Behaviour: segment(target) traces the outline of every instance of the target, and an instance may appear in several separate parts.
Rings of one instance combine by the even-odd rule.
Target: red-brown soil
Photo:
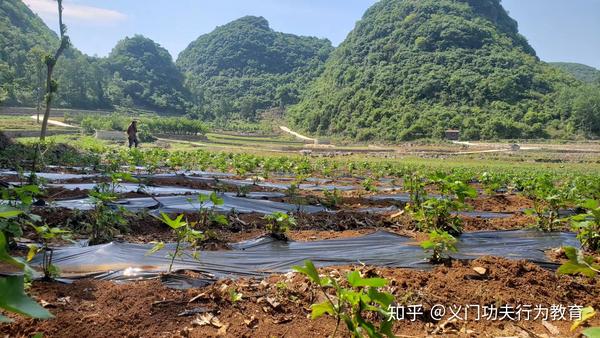
[[[322,337],[332,334],[335,323],[331,317],[310,320],[310,305],[323,299],[323,295],[300,274],[273,275],[264,281],[251,279],[225,280],[204,288],[178,291],[167,289],[158,280],[121,284],[103,281],[82,280],[71,285],[35,282],[30,291],[35,298],[46,303],[56,318],[44,322],[17,317],[15,323],[0,325],[0,334],[12,337],[26,337],[42,331],[45,337],[301,337],[309,336]],[[423,305],[426,314],[435,305],[538,305],[549,307],[553,305],[576,305],[600,307],[600,289],[599,280],[557,275],[525,261],[511,261],[498,258],[484,257],[469,263],[455,261],[451,267],[439,267],[429,272],[388,268],[360,268],[365,276],[383,276],[391,282],[385,289],[393,294],[399,305]],[[569,333],[570,321],[550,321],[544,325],[542,320],[520,321],[474,321],[446,321],[447,317],[437,322],[426,315],[414,322],[397,321],[393,331],[400,337],[450,336],[473,337],[576,337],[577,333]],[[177,316],[185,311],[200,308],[208,311],[218,319],[207,325],[193,325],[193,321],[203,315]],[[351,268],[321,269],[330,276],[340,276]],[[233,304],[230,300],[229,289],[242,294],[242,300]],[[590,324],[600,326],[600,318],[594,318]],[[474,271],[475,267],[486,269],[484,275]],[[346,329],[342,327],[340,336],[348,336]]]
[[[468,203],[473,209],[478,211],[501,212],[513,212],[517,213],[521,212],[525,209],[533,208],[533,202],[527,198],[521,195],[500,194],[492,196],[481,195],[476,199],[467,201]]]

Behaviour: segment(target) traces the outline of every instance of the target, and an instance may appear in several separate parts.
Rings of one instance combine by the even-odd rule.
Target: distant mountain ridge
[[[311,37],[304,37],[277,32],[271,29],[267,20],[262,17],[247,16],[216,28],[213,32],[201,36],[187,47],[178,57],[177,64],[186,76],[186,84],[196,99],[196,103],[205,107],[205,111],[213,117],[228,116],[238,112],[245,118],[254,118],[257,110],[293,104],[297,102],[297,97],[305,88],[307,84],[320,74],[322,67],[333,49],[330,41]]]
[[[550,62],[551,65],[560,69],[572,75],[579,80],[583,82],[592,84],[595,83],[600,83],[600,70],[590,66],[578,63],[560,62]]]
[[[164,114],[180,114],[220,123],[257,121],[267,109],[267,116],[285,115],[292,126],[307,133],[365,141],[375,140],[393,142],[423,138],[443,138],[445,129],[460,129],[462,139],[600,137],[600,81],[594,82],[595,69],[577,64],[548,64],[540,61],[534,50],[518,31],[518,25],[502,7],[499,0],[380,0],[368,10],[344,42],[335,50],[329,40],[275,32],[264,17],[247,16],[231,22],[197,38],[174,60],[164,48],[148,38],[139,35],[121,40],[107,58],[88,57],[72,46],[59,61],[55,75],[59,85],[56,107],[91,109],[142,109]],[[45,67],[40,57],[57,46],[58,38],[21,0],[1,0],[0,5],[0,104],[34,107],[43,98]]]
[[[540,61],[524,37],[519,34],[517,24],[502,7],[499,0],[381,0],[371,7],[341,45],[335,50],[325,66],[325,71],[309,88],[299,104],[291,109],[290,120],[296,127],[309,132],[324,135],[336,135],[357,140],[379,139],[389,141],[398,141],[429,137],[442,138],[446,128],[460,129],[464,139],[549,137],[547,128],[551,122],[560,118],[560,114],[552,110],[550,102],[561,87],[579,85],[568,76]]]

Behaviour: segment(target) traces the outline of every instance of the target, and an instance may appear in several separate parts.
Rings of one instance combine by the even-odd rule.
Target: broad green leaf
[[[51,277],[53,278],[60,277],[60,269],[57,265],[53,264],[49,265],[51,266],[48,266],[48,272],[50,276]]]
[[[211,217],[211,220],[215,223],[221,225],[228,225],[228,220],[226,216],[221,214],[216,214]]]
[[[323,302],[318,304],[314,304],[311,306],[312,312],[311,317],[313,320],[319,318],[325,314],[326,313],[330,315],[334,315],[335,311],[332,305],[329,301],[325,301]]]
[[[315,283],[319,285],[321,285],[321,280],[319,276],[319,274],[312,261],[306,260],[304,266],[295,266],[292,268],[293,270],[306,275],[307,276]]]
[[[163,222],[173,229],[178,229],[186,225],[187,223],[182,221],[182,220],[184,216],[183,214],[179,215],[176,219],[171,219],[167,214],[163,213],[161,213],[162,218]]]
[[[219,197],[218,196],[214,191],[210,196],[210,199],[214,206],[224,205],[224,199]]]
[[[393,321],[389,320],[386,320],[386,321],[382,323],[380,328],[380,332],[384,334],[389,338],[394,338],[395,336],[393,332],[392,333],[393,325]]]
[[[571,331],[575,331],[579,326],[595,316],[596,312],[593,307],[586,307],[581,310],[581,318],[578,320],[574,321],[570,329]]]
[[[434,248],[436,244],[429,240],[421,242],[420,247],[426,250],[430,250]]]
[[[592,278],[597,274],[596,270],[600,269],[600,266],[594,263],[594,259],[591,257],[586,257],[574,247],[564,247],[563,249],[566,255],[569,259],[569,261],[563,264],[556,272],[560,275],[568,275],[581,274],[587,277]]]
[[[16,259],[8,254],[7,250],[8,244],[5,235],[1,230],[0,233],[0,261],[10,264],[17,267],[22,268],[24,267],[24,263]]]
[[[579,264],[569,261],[560,266],[557,272],[560,275],[571,275],[580,274],[585,276],[591,278],[595,277],[596,273],[591,269],[587,266]]]
[[[242,294],[237,292],[233,289],[230,289],[229,292],[230,296],[230,300],[234,303],[235,303],[242,300],[243,296]]]
[[[383,308],[387,310],[387,309],[391,303],[392,304],[394,300],[394,296],[388,293],[383,292],[379,292],[376,288],[370,288],[368,291],[368,295],[371,299],[373,301],[379,304]]]
[[[23,213],[21,210],[13,208],[6,206],[0,206],[0,218],[7,218],[5,219],[17,217]]]
[[[345,300],[353,306],[359,304],[359,303],[361,299],[361,293],[354,291],[350,289],[343,289],[341,290],[340,291],[340,297]]]
[[[565,252],[565,254],[569,260],[573,261],[577,261],[577,249],[573,247],[567,246],[569,247],[563,247],[563,249]]]
[[[574,216],[573,216],[570,218],[574,221],[580,222],[585,221],[587,220],[588,216],[587,214],[579,214]]]
[[[596,200],[586,200],[581,206],[586,209],[591,210],[596,209],[600,207],[600,202]]]
[[[24,281],[22,276],[12,276],[8,277],[0,277],[0,307],[10,312],[17,313],[34,318],[43,319],[48,319],[53,317],[52,314],[38,304],[24,293]]]
[[[387,285],[388,281],[382,278],[368,278],[366,279],[361,277],[359,271],[355,271],[348,273],[347,278],[349,284],[353,287],[382,287]]]
[[[345,314],[341,314],[340,316],[345,323],[347,327],[350,332],[358,334],[358,332],[356,332],[356,326],[355,326],[353,321],[352,320],[349,316]],[[357,336],[360,337],[360,335]]]
[[[375,326],[371,323],[367,321],[364,320],[360,314],[360,313],[355,314],[355,319],[361,329],[365,331],[367,333],[368,337],[380,337],[380,336],[377,332]]]
[[[36,222],[42,222],[42,217],[38,215],[34,214],[29,214],[27,215],[31,221]]]
[[[586,337],[591,338],[600,338],[600,327],[596,327],[594,328],[590,328],[583,331],[583,333]]]

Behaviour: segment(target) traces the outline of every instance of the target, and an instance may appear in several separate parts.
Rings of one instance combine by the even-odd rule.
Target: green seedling
[[[241,185],[237,186],[237,191],[236,196],[239,197],[247,197],[251,189],[250,190],[250,186],[246,185]]]
[[[224,199],[218,196],[217,192],[213,192],[209,195],[202,194],[197,197],[197,201],[200,205],[198,209],[199,219],[200,219],[199,224],[201,227],[205,228],[212,224],[227,226],[229,223],[227,218],[225,215],[217,213],[214,209],[218,206],[224,205]],[[207,205],[211,202],[212,206],[210,209]]]
[[[230,300],[232,304],[234,304],[242,300],[243,299],[243,295],[242,293],[238,293],[234,288],[230,288],[229,291]]]
[[[430,262],[436,264],[446,261],[450,259],[449,254],[451,252],[457,252],[456,244],[457,242],[456,238],[446,232],[442,232],[434,230],[429,235],[429,239],[420,243],[421,247],[427,252],[431,254],[430,258]]]
[[[374,180],[370,178],[366,178],[361,184],[363,188],[366,192],[376,192],[378,191],[376,186]]]
[[[536,220],[536,225],[541,231],[552,232],[563,222],[559,215],[559,211],[561,207],[565,205],[565,200],[563,194],[556,188],[552,179],[549,175],[540,175],[532,178],[524,184],[525,195],[533,200],[534,207],[525,211],[525,215],[534,216]]]
[[[596,200],[586,200],[580,207],[587,211],[585,214],[581,214],[571,217],[572,229],[577,232],[577,236],[583,247],[591,252],[600,252],[600,203]]]
[[[448,199],[441,199],[431,198],[423,202],[420,209],[413,213],[413,216],[417,223],[417,229],[421,231],[438,231],[447,232],[453,235],[460,235],[462,232],[462,220],[457,216],[452,214],[452,212],[458,209],[456,202]]]
[[[167,254],[170,259],[170,264],[168,269],[168,273],[171,273],[176,258],[182,258],[185,249],[184,244],[195,249],[191,256],[198,261],[199,257],[196,247],[198,242],[204,240],[204,234],[201,232],[193,229],[187,221],[183,221],[184,215],[179,215],[176,219],[171,219],[166,213],[161,213],[163,223],[170,227],[176,237],[176,245],[174,251]],[[147,254],[153,254],[165,249],[165,242],[158,242]]]
[[[406,175],[403,180],[405,188],[408,190],[410,203],[407,205],[407,209],[414,211],[419,210],[424,202],[427,198],[427,193],[425,189],[426,185],[425,179],[417,173],[411,173],[413,174]]]
[[[31,208],[35,198],[40,195],[39,187],[35,185],[28,185],[20,187],[0,188],[0,199],[6,201],[5,204],[0,204],[0,213],[6,217],[0,217],[0,231],[3,231],[8,238],[10,244],[14,238],[22,237],[23,233],[23,227],[29,224],[41,221],[40,217],[32,213]]]
[[[324,198],[321,202],[321,204],[328,208],[332,209],[336,209],[342,202],[343,199],[341,194],[339,190],[338,189],[334,189],[330,191],[326,190],[322,193],[324,194]]]
[[[32,260],[34,256],[40,253],[42,254],[42,269],[44,274],[44,278],[48,280],[54,279],[60,275],[60,271],[58,267],[52,263],[53,257],[53,250],[50,246],[50,243],[55,240],[60,239],[70,241],[70,232],[59,228],[53,228],[46,225],[42,226],[38,226],[32,225],[41,244],[42,245],[34,244],[29,245],[29,251],[27,257],[28,262]]]
[[[295,271],[303,274],[321,290],[326,300],[321,303],[312,305],[312,320],[317,319],[327,314],[333,317],[336,321],[336,325],[331,337],[336,337],[342,320],[353,337],[394,337],[392,330],[393,323],[388,309],[394,301],[394,297],[390,294],[379,290],[388,284],[388,280],[381,278],[363,278],[357,270],[348,273],[344,282],[349,287],[344,287],[341,281],[329,276],[321,277],[311,261],[306,261],[304,265],[292,267]],[[377,318],[378,315],[382,319],[380,325],[370,321],[366,318]],[[330,296],[329,290],[335,291],[335,297]]]
[[[292,228],[296,226],[296,221],[294,217],[282,212],[275,212],[271,214],[263,217],[267,222],[266,228],[270,233],[271,236],[278,239],[285,240],[287,239],[287,232]]]

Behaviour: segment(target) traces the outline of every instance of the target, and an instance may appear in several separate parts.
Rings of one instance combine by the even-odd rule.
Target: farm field
[[[3,334],[25,336],[41,332],[49,336],[102,336],[98,324],[117,335],[193,336],[267,336],[285,333],[330,335],[336,328],[335,314],[311,319],[316,307],[337,294],[331,283],[311,279],[313,262],[321,276],[340,283],[338,292],[379,292],[387,298],[369,300],[374,309],[405,311],[403,319],[389,321],[395,336],[454,335],[493,336],[576,336],[583,328],[600,324],[593,316],[571,332],[574,319],[568,316],[582,308],[600,308],[598,281],[598,220],[592,221],[600,194],[600,166],[594,143],[565,146],[583,148],[581,152],[556,151],[566,145],[540,144],[541,149],[463,154],[464,144],[408,144],[390,153],[272,152],[267,138],[208,135],[211,139],[244,143],[250,148],[230,152],[207,147],[146,144],[133,150],[88,136],[65,135],[51,137],[43,167],[39,168],[33,185],[28,183],[27,154],[31,140],[19,139],[2,150],[3,157],[17,160],[4,163],[0,181],[9,184],[1,190],[10,210],[20,213],[1,222],[9,231],[10,255],[26,257],[33,243],[38,243],[29,263],[37,277],[27,292],[56,317],[43,321],[8,315],[15,321],[0,328]],[[496,311],[503,306],[515,315],[501,319],[475,318],[476,311]],[[361,318],[377,325],[389,323],[384,316],[364,309]],[[565,314],[543,317],[543,308],[553,308]],[[578,263],[577,252],[587,257],[585,265]],[[459,307],[466,314],[449,320]],[[354,311],[350,304],[339,311]],[[351,278],[363,278],[365,286]],[[531,318],[515,317],[529,312]],[[57,234],[44,238],[44,231]],[[491,144],[470,147],[499,147]]]

